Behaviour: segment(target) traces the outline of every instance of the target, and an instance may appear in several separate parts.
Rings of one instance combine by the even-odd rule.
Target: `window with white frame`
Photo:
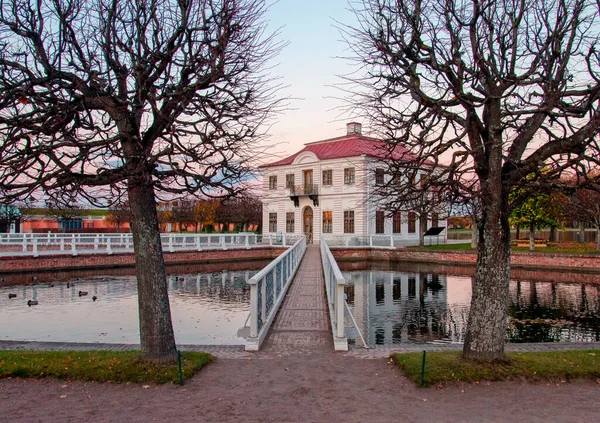
[[[269,232],[277,232],[277,213],[275,212],[271,212],[273,213],[269,213]]]
[[[414,212],[408,212],[408,233],[416,233],[416,213]]]
[[[277,188],[277,176],[275,175],[273,176],[269,176],[269,189],[272,190],[276,190]]]
[[[356,183],[355,182],[355,169],[353,168],[345,168],[344,171],[344,184],[348,184],[347,185]]]
[[[393,213],[393,233],[401,233],[402,220],[401,216],[401,212],[397,211]]]
[[[354,211],[352,210],[346,210],[348,211],[344,211],[344,233],[354,233],[354,225],[355,221],[354,220]]]
[[[286,215],[286,232],[290,233],[294,233],[295,231],[295,213],[293,212],[287,212]]]
[[[375,170],[375,184],[380,186],[383,185],[384,185],[384,169],[378,168],[376,169]]]
[[[323,227],[322,232],[325,233],[332,233],[333,226],[332,223],[332,211],[323,211]]]
[[[295,184],[295,175],[293,174],[286,174],[286,188],[291,189],[293,189]]]
[[[380,234],[386,233],[385,232],[385,215],[384,211],[379,210],[381,211],[376,211],[375,220],[375,233]]]
[[[323,170],[322,175],[322,185],[324,186],[328,186],[332,185],[332,170]]]

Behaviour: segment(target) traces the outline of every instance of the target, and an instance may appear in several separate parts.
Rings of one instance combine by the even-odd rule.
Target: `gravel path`
[[[496,383],[473,385],[454,385],[444,389],[418,389],[385,359],[367,360],[343,356],[330,352],[326,354],[293,355],[262,360],[219,359],[182,387],[172,385],[154,386],[102,384],[51,380],[30,380],[10,379],[0,380],[0,422],[124,422],[186,422],[199,421],[214,422],[235,421],[268,422],[345,421],[349,422],[426,421],[516,421],[533,422],[598,421],[600,405],[600,384],[590,381],[567,383]]]

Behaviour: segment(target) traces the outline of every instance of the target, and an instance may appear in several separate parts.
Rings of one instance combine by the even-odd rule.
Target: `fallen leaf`
[[[67,397],[67,395],[61,395],[60,398],[63,399]]]
[[[428,400],[427,399],[423,399],[423,402],[427,402]]]
[[[143,385],[142,388],[147,389],[151,387],[148,385]]]

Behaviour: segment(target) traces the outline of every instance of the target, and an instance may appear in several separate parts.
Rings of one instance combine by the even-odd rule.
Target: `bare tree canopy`
[[[260,130],[276,104],[274,86],[264,72],[269,61],[281,48],[263,30],[264,3],[260,0],[146,1],[38,1],[16,0],[0,2],[0,33],[2,37],[0,60],[0,134],[2,141],[0,168],[0,191],[7,196],[25,196],[42,190],[59,197],[66,189],[79,193],[94,204],[115,199],[114,191],[103,197],[95,187],[123,188],[132,177],[149,178],[156,190],[177,193],[201,190],[214,195],[215,188],[230,191],[248,176],[250,155],[248,147],[263,135]]]
[[[81,196],[93,204],[110,205],[126,193],[131,210],[138,279],[142,349],[145,357],[172,362],[176,356],[158,227],[155,195],[165,192],[171,195],[200,192],[209,195],[232,195],[247,178],[252,158],[258,156],[256,142],[261,139],[271,116],[280,104],[277,94],[278,86],[268,74],[271,60],[283,47],[266,30],[264,0],[50,0],[46,1],[12,0],[0,3],[0,195],[15,199],[43,193],[60,201],[65,194]]]
[[[419,158],[408,171],[428,174],[427,184],[448,199],[460,198],[478,203],[480,242],[469,324],[465,342],[464,357],[489,360],[503,357],[507,317],[507,302],[510,262],[510,239],[508,218],[511,208],[526,200],[527,194],[509,204],[509,193],[514,186],[524,193],[549,192],[560,186],[560,174],[588,175],[599,159],[598,135],[600,126],[600,52],[597,48],[600,35],[600,3],[594,0],[363,0],[353,6],[359,22],[356,27],[342,29],[360,69],[357,74],[348,76],[351,107],[369,117],[373,128],[393,146],[402,145]],[[418,192],[407,181],[396,203]],[[399,173],[404,167],[392,164]]]

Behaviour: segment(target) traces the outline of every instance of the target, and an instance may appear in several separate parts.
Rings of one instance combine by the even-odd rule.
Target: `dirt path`
[[[444,389],[417,389],[384,359],[370,360],[346,357],[330,353],[325,356],[314,354],[247,360],[219,360],[205,369],[184,386],[159,386],[121,385],[41,380],[0,379],[0,422],[24,421],[29,422],[146,422],[239,421],[266,422],[345,421],[349,422],[426,421],[544,421],[597,421],[600,414],[600,385],[592,381],[553,384],[503,383],[457,386]]]

